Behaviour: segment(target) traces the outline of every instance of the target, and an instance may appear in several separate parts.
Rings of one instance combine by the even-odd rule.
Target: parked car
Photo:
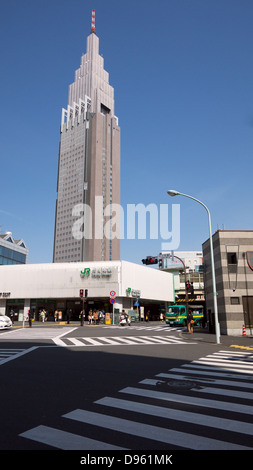
[[[0,329],[7,329],[12,327],[12,323],[11,319],[7,316],[5,315],[1,315],[0,313]]]

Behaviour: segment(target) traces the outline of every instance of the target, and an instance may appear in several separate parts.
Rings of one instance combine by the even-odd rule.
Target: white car
[[[12,327],[12,323],[11,319],[7,316],[4,315],[0,315],[0,330],[3,329],[7,329]]]

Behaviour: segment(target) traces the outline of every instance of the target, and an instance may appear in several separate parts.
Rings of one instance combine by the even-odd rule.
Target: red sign
[[[249,266],[252,271],[253,269],[253,251],[247,251],[246,254],[248,266]]]

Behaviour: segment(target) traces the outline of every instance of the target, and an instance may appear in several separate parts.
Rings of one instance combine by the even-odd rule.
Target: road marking
[[[177,339],[170,336],[164,336],[160,337],[156,336],[123,336],[101,337],[80,337],[76,338],[70,337],[62,339],[62,335],[55,338],[52,338],[55,344],[59,346],[66,347],[77,347],[112,346],[121,346],[144,345],[171,344],[175,345],[190,344],[195,344],[181,339]]]
[[[177,331],[182,331],[182,329],[180,328],[173,328],[166,326],[150,326],[134,325],[132,322],[131,327],[131,331],[134,330],[138,330],[138,331],[142,330],[157,331],[162,331],[168,333],[168,332]],[[125,326],[119,325],[109,325],[107,326],[103,326],[103,328],[112,329],[118,329],[123,330],[125,327]],[[128,328],[128,326],[127,325],[126,328]]]
[[[56,337],[60,338],[60,337],[65,335],[71,332],[77,328],[68,329],[70,328],[56,327],[37,327],[39,328],[33,327],[25,327],[27,328],[22,328],[8,332],[4,332],[4,333],[0,335],[0,339],[6,339],[7,334],[9,339],[16,339],[14,340],[27,339],[31,340],[38,339],[53,339]]]
[[[58,448],[64,450],[121,450],[124,448],[112,445],[85,437],[49,427],[41,425],[39,426],[20,434],[20,436],[26,438]]]
[[[86,424],[90,424],[94,425],[115,431],[121,432],[140,437],[154,440],[155,441],[163,442],[197,450],[245,450],[250,448],[232,443],[222,441],[197,435],[186,433],[172,429],[165,428],[128,420],[85,410],[78,409],[64,415],[63,417],[78,421]]]
[[[26,349],[17,349],[15,354],[15,350],[10,350],[9,356],[7,352],[9,350],[5,350],[6,352],[4,357],[3,355],[0,359],[0,365],[4,364],[10,361],[18,358],[28,353],[29,353],[38,348],[37,346]]]
[[[252,365],[249,356],[245,355],[245,363],[248,368],[237,373],[233,368],[232,373],[226,372],[218,366],[201,365],[202,370],[197,370],[193,367],[197,361],[193,361],[189,364],[192,368],[187,369],[187,363],[180,367],[171,369],[168,373],[158,373],[154,379],[145,379],[140,382],[138,387],[127,387],[118,391],[125,398],[110,397],[106,396],[94,402],[94,405],[107,407],[113,409],[129,411],[129,416],[133,415],[133,420],[121,418],[107,414],[85,410],[76,409],[62,416],[72,421],[72,427],[76,421],[83,424],[84,434],[90,425],[134,436],[138,439],[146,439],[190,449],[211,450],[241,450],[252,449],[253,425],[251,419],[253,410],[251,406],[238,403],[238,397],[246,401],[252,398],[253,393],[243,392],[235,388],[252,388],[252,376],[246,374]],[[92,450],[94,441],[82,436],[43,426],[38,426],[20,435],[49,445],[49,446],[68,449]],[[161,418],[158,422],[160,426],[145,424],[145,416]],[[217,394],[223,395],[220,400],[202,398],[200,393]],[[187,382],[190,386],[183,395],[179,395],[180,379],[184,386]],[[231,360],[241,362],[242,357],[241,353],[228,356]],[[108,444],[95,441],[97,446],[93,449],[104,450]],[[216,429],[215,438],[207,437],[208,428]],[[176,422],[184,423],[183,432],[175,429]],[[246,422],[237,420],[238,413],[245,414]],[[176,385],[176,390],[171,392],[172,388],[167,392],[166,386],[173,385],[174,380]],[[195,381],[203,384],[203,388],[196,388]],[[182,409],[177,409],[177,403],[184,404]],[[107,436],[111,434],[101,430],[101,435]],[[224,417],[219,416],[219,410],[226,413]],[[160,379],[174,379],[171,383]],[[196,436],[194,432],[194,425],[198,426]],[[210,408],[217,411],[212,415]],[[154,390],[151,386],[163,388]],[[173,422],[173,429],[170,428],[170,422]],[[133,397],[142,397],[135,401]],[[163,399],[164,407],[159,403]],[[230,401],[225,401],[228,395]],[[215,357],[215,353],[208,357]],[[150,388],[143,388],[146,384]],[[217,385],[225,388],[217,388]],[[223,355],[227,356],[224,350]]]
[[[195,382],[214,384],[221,385],[238,387],[245,388],[253,388],[253,383],[247,383],[249,382],[244,383],[240,380],[241,381],[222,380],[211,378],[213,379],[207,378],[201,378],[203,377],[196,378],[196,376],[195,376],[191,378]],[[167,373],[161,373],[156,375],[156,377],[163,378],[169,378],[181,380],[189,380],[189,376],[188,378],[187,375],[183,375]],[[172,371],[183,372],[184,372],[184,369],[178,368],[179,369],[174,368],[176,369],[171,369]],[[187,371],[186,370],[186,374],[191,372]],[[204,371],[203,370],[203,375],[206,375]],[[198,374],[193,374],[195,375],[199,374],[197,373]]]
[[[194,362],[195,365],[209,365],[219,367],[223,369],[233,369],[242,372],[243,369],[247,369],[247,373],[253,374],[253,368],[249,369],[249,366],[244,363],[240,361],[234,362],[224,360],[218,361],[215,359],[210,359],[204,360],[206,359],[201,359],[199,360]]]
[[[230,345],[230,347],[232,347],[242,349],[249,350],[253,351],[253,347],[242,346],[238,345]]]
[[[75,338],[68,338],[66,339],[74,344],[74,346],[83,346],[83,344],[79,339]]]
[[[207,407],[217,409],[237,412],[245,414],[253,415],[253,410],[252,406],[245,405],[238,403],[223,402],[221,401],[205,399],[197,397],[186,396],[173,393],[164,392],[133,387],[126,387],[119,392],[144,397],[148,397],[178,403],[186,403],[189,405],[195,405],[203,407]]]
[[[216,417],[204,414],[200,414],[184,410],[180,410],[148,404],[126,400],[118,399],[114,397],[105,397],[94,402],[100,405],[127,410],[133,412],[170,419],[171,420],[186,422],[203,426],[217,428],[249,435],[253,435],[253,424],[234,420]]]
[[[222,388],[222,389],[207,387],[201,387],[201,389],[194,388],[190,389],[199,393],[206,393],[218,395],[222,395],[239,398],[248,400],[252,400],[253,398],[253,394],[249,392],[244,392],[240,390],[234,391],[236,390],[230,390]]]
[[[203,369],[209,371],[220,371],[223,375],[225,371],[231,371],[231,368],[227,367],[229,366],[222,365],[224,366],[220,365],[215,367],[214,365],[212,366],[208,364],[211,364],[207,362],[205,365],[204,361],[202,364],[197,363],[185,364],[184,363],[184,367],[194,369]],[[238,367],[237,369],[236,366],[233,369],[232,367],[232,372],[235,372],[242,373],[242,371],[242,369]],[[248,371],[243,371],[245,373],[249,374],[253,374],[253,371],[248,369],[246,370]]]
[[[189,366],[186,364],[185,364],[180,368],[173,368],[169,370],[172,372],[181,372],[185,374],[193,374],[194,377],[198,375],[212,376],[225,378],[229,378],[240,379],[240,381],[245,380],[252,380],[252,376],[248,376],[244,374],[240,376],[239,377],[237,373],[233,374],[228,372],[224,372],[224,370],[219,368],[218,373],[216,368],[212,367],[212,368],[208,367],[208,369],[203,367],[199,368],[204,370],[195,369],[194,364],[193,364],[191,368],[190,364],[189,367],[184,369],[184,367]],[[243,381],[241,385],[242,387],[244,383]]]

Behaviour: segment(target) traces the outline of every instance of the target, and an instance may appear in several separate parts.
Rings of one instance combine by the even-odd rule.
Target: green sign
[[[88,276],[87,277],[90,275],[90,268],[86,268],[82,271],[80,272],[82,273],[80,273],[82,277]]]

